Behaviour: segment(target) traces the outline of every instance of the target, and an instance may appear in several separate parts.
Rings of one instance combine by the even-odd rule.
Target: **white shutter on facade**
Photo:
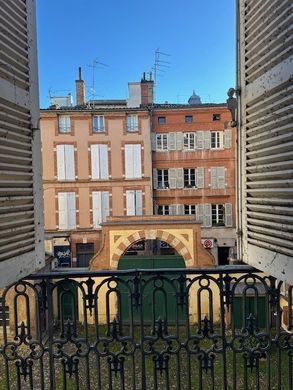
[[[217,167],[212,167],[211,170],[211,187],[212,189],[216,189],[217,187]]]
[[[157,169],[153,169],[153,188],[156,189],[158,188],[158,174]]]
[[[151,133],[151,147],[152,151],[156,151],[156,133],[152,132]]]
[[[224,189],[225,187],[225,168],[223,167],[217,167],[217,188],[220,189]]]
[[[134,178],[141,178],[142,176],[142,170],[141,151],[141,145],[139,144],[135,144],[137,145],[133,145],[133,165],[134,163],[133,170]]]
[[[135,215],[142,215],[143,213],[143,200],[142,191],[140,190],[136,190],[135,193]]]
[[[169,135],[168,139],[169,137],[169,150],[176,150],[176,134],[177,133],[173,132],[168,134]]]
[[[170,168],[169,171],[169,183],[170,189],[174,189],[176,188],[177,180],[177,169],[175,168]]]
[[[182,168],[177,168],[177,173],[176,184],[176,188],[184,188],[184,169]]]
[[[232,212],[232,204],[230,203],[226,203],[225,206],[225,226],[227,227],[231,227],[233,225]]]
[[[40,143],[37,66],[36,43],[35,5],[34,0],[18,1],[1,1],[0,24],[1,57],[0,64],[0,162],[1,166],[0,191],[1,216],[0,221],[0,288],[12,283],[44,266],[43,198],[42,193]]]
[[[224,132],[224,148],[231,148],[232,138],[232,134],[231,129],[226,129]]]
[[[100,144],[99,147],[99,156],[100,174],[100,179],[106,180],[109,178],[108,163],[108,146],[105,144]]]
[[[203,188],[205,187],[204,172],[204,167],[198,167],[197,170],[197,182],[196,184],[198,188]]]
[[[212,217],[211,204],[204,204],[204,209],[203,222],[203,226],[206,227],[211,227],[212,225]]]
[[[56,149],[57,161],[57,179],[60,180],[65,180],[65,160],[64,145],[57,145]]]
[[[184,215],[184,205],[182,204],[178,204],[177,207],[177,215]]]
[[[179,150],[183,150],[184,140],[184,134],[181,132],[177,132],[176,135],[176,149]]]
[[[59,230],[66,230],[75,229],[76,227],[76,196],[74,192],[65,192],[61,193],[58,193],[58,208],[59,222],[58,227],[59,225]]]
[[[211,147],[211,135],[210,131],[204,131],[204,149],[210,149]]]
[[[196,217],[197,221],[201,223],[202,225],[204,221],[204,219],[203,221],[204,209],[204,204],[199,204],[197,205],[196,206]]]
[[[76,195],[73,191],[72,193],[67,193],[67,199],[68,217],[68,229],[75,229],[76,227]]]
[[[141,168],[141,145],[139,144],[129,144],[125,145],[125,177],[129,179],[134,178],[141,178],[142,173]]]
[[[75,171],[74,152],[74,146],[72,145],[64,145],[65,166],[65,179],[68,180],[75,180]]]
[[[248,1],[240,0],[239,18],[240,24],[238,71],[240,77],[237,82],[241,89],[240,105],[242,116],[239,120],[238,138],[240,191],[238,209],[243,210],[238,224],[242,234],[242,240],[237,243],[240,248],[239,258],[280,279],[293,283],[293,242],[292,238],[293,224],[293,183],[292,168],[293,164],[292,95],[292,33],[290,29],[292,22],[292,0],[274,1]]]
[[[197,149],[204,149],[204,132],[202,131],[198,131],[196,132],[197,136]]]
[[[134,216],[135,214],[135,191],[133,190],[130,190],[126,191],[126,215],[130,216]]]
[[[92,200],[93,224],[93,228],[100,228],[100,225],[102,221],[102,195],[100,191],[94,192],[92,192]]]
[[[169,215],[176,215],[177,213],[177,206],[176,204],[172,204],[170,205],[169,206]]]
[[[100,179],[100,164],[99,149],[99,145],[91,145],[91,177],[93,180]]]
[[[67,218],[68,214],[67,203],[67,194],[65,193],[58,193],[58,217],[59,221],[58,222],[58,226],[59,230],[62,230],[67,229],[68,224],[68,220]]]

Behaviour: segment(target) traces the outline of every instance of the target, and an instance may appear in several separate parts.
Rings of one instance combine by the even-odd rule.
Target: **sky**
[[[210,0],[206,1],[192,0],[149,0],[145,2],[137,0],[37,0],[38,49],[40,94],[40,104],[42,108],[49,107],[49,94],[60,96],[70,93],[75,97],[75,81],[78,76],[78,66],[82,67],[84,79],[86,83],[87,98],[104,99],[126,99],[128,95],[128,82],[140,80],[143,73],[153,71],[156,50],[169,55],[160,54],[161,72],[157,73],[156,102],[186,103],[194,90],[201,98],[203,103],[223,103],[227,97],[227,90],[235,84],[235,0]],[[95,60],[106,65],[96,64],[94,71],[92,66]]]

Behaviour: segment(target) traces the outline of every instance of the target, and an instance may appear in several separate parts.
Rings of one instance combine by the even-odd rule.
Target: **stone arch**
[[[185,244],[177,237],[170,232],[159,229],[160,230],[140,230],[135,232],[124,238],[122,242],[119,243],[112,256],[111,261],[111,267],[118,269],[118,263],[120,258],[132,244],[133,244],[144,239],[158,239],[164,241],[176,250],[178,254],[182,256],[185,262],[186,266],[190,266],[192,264],[193,260],[192,256],[190,252],[187,248]]]

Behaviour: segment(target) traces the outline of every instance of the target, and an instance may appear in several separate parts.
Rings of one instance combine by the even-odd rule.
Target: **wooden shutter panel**
[[[64,150],[65,170],[65,179],[68,180],[75,180],[75,170],[74,151],[74,146],[72,145],[64,145]]]
[[[133,161],[133,145],[125,145],[125,177],[128,178],[132,178],[134,177],[133,166],[134,166]]]
[[[176,135],[176,149],[179,150],[183,150],[184,136],[185,135],[181,132],[177,132]]]
[[[98,178],[106,180],[109,178],[108,161],[108,146],[105,144],[100,144],[99,147],[99,159],[100,173],[100,177]]]
[[[158,174],[157,169],[153,169],[153,188],[156,189],[158,188]]]
[[[142,169],[141,150],[141,145],[139,144],[135,144],[137,145],[132,145],[133,147],[133,177],[136,178],[141,178],[142,176]]]
[[[91,145],[91,177],[93,180],[100,179],[100,164],[99,149],[99,145],[95,144],[96,145]]]
[[[225,226],[230,227],[233,225],[232,212],[232,204],[230,203],[226,203],[225,206]]]
[[[203,226],[204,218],[203,219],[204,212],[204,206],[203,204],[200,204],[196,205],[196,220],[202,224]]]
[[[177,169],[175,168],[170,168],[169,171],[169,183],[170,189],[174,189],[176,188],[177,178]]]
[[[57,179],[60,180],[65,180],[66,175],[65,172],[65,145],[57,145],[56,149],[57,163]]]
[[[212,189],[216,189],[217,187],[217,167],[212,167],[211,170],[211,187]]]
[[[197,169],[197,182],[196,184],[198,188],[203,188],[205,187],[204,178],[204,167],[200,167],[198,168]]]
[[[151,132],[151,147],[152,151],[156,151],[156,133]]]
[[[135,215],[142,215],[143,213],[143,200],[142,191],[140,190],[136,190],[135,193]]]
[[[59,230],[64,230],[68,228],[68,217],[67,198],[67,193],[58,193],[58,224]]]
[[[225,168],[223,167],[217,167],[217,188],[222,189],[226,188],[225,187]]]
[[[177,133],[173,132],[168,134],[169,138],[169,145],[168,149],[171,150],[176,150],[176,134]]]
[[[204,149],[210,149],[211,147],[211,132],[209,131],[204,131]]]
[[[73,191],[72,193],[67,193],[67,200],[68,218],[68,229],[75,229],[76,227],[76,195]]]
[[[126,191],[126,213],[128,216],[132,216],[135,215],[135,191],[131,190],[127,190],[129,191]]]
[[[101,195],[102,214],[102,222],[106,222],[107,218],[110,214],[109,201],[109,192],[107,191],[103,191]]]
[[[231,148],[232,138],[232,134],[231,129],[226,129],[224,132],[224,147],[227,148]]]
[[[240,228],[243,237],[237,246],[241,249],[239,257],[248,263],[280,279],[293,283],[293,245],[292,236],[293,222],[292,218],[293,212],[292,193],[293,189],[292,168],[293,163],[292,98],[292,34],[288,29],[292,24],[292,0],[262,2],[258,1],[253,7],[253,2],[240,0],[239,5],[240,35],[238,52],[239,78],[237,82],[241,89],[240,102],[241,114],[238,137],[239,147],[239,168],[241,172],[241,199],[237,209],[243,210]]]
[[[176,215],[177,211],[177,206],[176,204],[172,204],[170,205],[169,206],[169,215]]]
[[[204,132],[202,131],[197,131],[197,149],[204,149]]]
[[[182,204],[178,204],[177,207],[177,215],[184,215],[184,205]]]
[[[98,228],[102,227],[100,225],[102,221],[102,195],[100,191],[94,192],[92,192],[92,198],[93,226],[94,228]]]
[[[176,187],[179,188],[184,188],[184,169],[182,168],[177,168],[177,172]]]
[[[205,227],[211,227],[212,225],[212,221],[211,208],[211,204],[204,204],[204,208],[203,225]]]

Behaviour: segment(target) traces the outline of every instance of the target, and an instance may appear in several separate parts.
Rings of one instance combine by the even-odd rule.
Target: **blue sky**
[[[49,103],[49,90],[54,94],[61,95],[71,92],[75,96],[75,79],[77,78],[78,66],[82,66],[88,94],[92,85],[93,70],[89,66],[95,59],[108,65],[104,67],[97,67],[95,71],[95,91],[97,99],[127,98],[127,82],[132,81],[139,81],[143,72],[152,70],[156,49],[171,55],[161,56],[161,60],[170,62],[170,66],[158,79],[156,94],[156,102],[186,103],[193,89],[201,96],[203,102],[225,102],[228,88],[235,85],[235,0],[211,0],[207,1],[191,0],[150,0],[146,2],[139,0],[38,0],[37,7],[40,99],[41,107],[47,107]]]

